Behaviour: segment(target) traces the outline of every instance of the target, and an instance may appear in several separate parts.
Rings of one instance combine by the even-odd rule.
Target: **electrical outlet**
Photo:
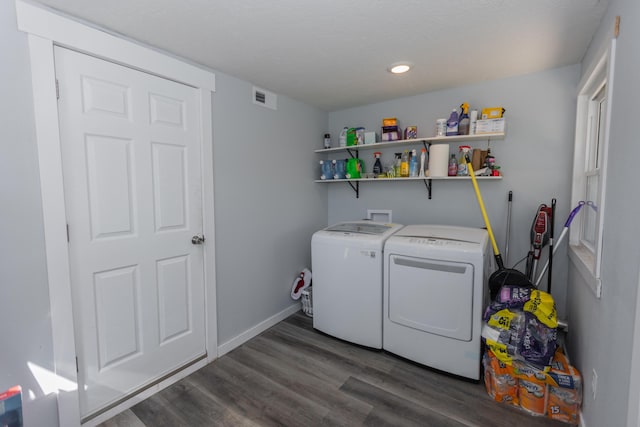
[[[592,375],[591,388],[593,400],[597,399],[596,398],[597,392],[597,388],[598,378],[595,369],[592,370]]]

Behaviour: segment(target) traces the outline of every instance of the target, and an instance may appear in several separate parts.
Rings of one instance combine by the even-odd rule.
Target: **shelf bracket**
[[[356,194],[356,198],[359,198],[359,182],[357,181],[354,182],[348,181],[349,186],[353,189]]]
[[[424,182],[427,189],[428,195],[428,199],[431,200],[432,198],[432,184],[433,182],[434,181],[425,179],[425,180],[422,181]]]
[[[358,150],[354,150],[347,148],[346,150],[348,154],[349,154],[351,158],[359,158],[359,152]]]

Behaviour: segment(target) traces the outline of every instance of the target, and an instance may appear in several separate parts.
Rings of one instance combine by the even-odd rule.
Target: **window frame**
[[[597,298],[601,297],[602,290],[601,275],[601,267],[604,227],[604,219],[606,211],[606,196],[607,164],[610,129],[616,40],[612,39],[611,44],[582,80],[578,90],[572,188],[572,205],[576,206],[580,200],[587,200],[587,182],[589,177],[597,176],[599,180],[594,203],[585,205],[583,210],[596,208],[594,242],[584,238],[584,229],[588,219],[587,212],[583,212],[575,218],[575,223],[569,232],[569,257],[583,278],[585,283],[593,292]],[[600,119],[598,123],[593,122],[594,117]],[[604,111],[601,107],[604,102]],[[605,92],[601,94],[604,87]]]

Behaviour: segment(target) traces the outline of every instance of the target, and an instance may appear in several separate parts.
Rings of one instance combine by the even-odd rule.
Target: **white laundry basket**
[[[312,287],[309,287],[301,291],[301,295],[302,309],[305,314],[310,317],[313,317],[312,293]]]

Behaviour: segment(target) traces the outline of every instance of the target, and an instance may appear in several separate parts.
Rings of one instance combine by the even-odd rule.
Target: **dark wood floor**
[[[191,375],[104,423],[99,427],[228,426],[392,426],[482,426],[503,427],[568,426],[562,423],[528,415],[514,408],[492,401],[486,393],[483,385],[431,370],[386,353],[363,348],[332,338],[312,329],[312,319],[299,312]]]

